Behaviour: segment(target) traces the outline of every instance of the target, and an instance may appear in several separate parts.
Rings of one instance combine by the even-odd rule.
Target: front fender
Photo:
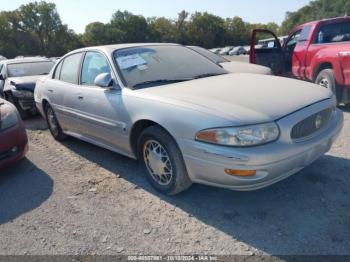
[[[308,78],[314,82],[317,77],[318,73],[323,69],[330,68],[330,64],[334,72],[335,78],[338,85],[344,85],[344,77],[342,71],[342,67],[341,65],[339,56],[336,54],[329,54],[326,49],[325,51],[324,49],[318,52],[314,57],[311,64],[312,71],[312,75]]]

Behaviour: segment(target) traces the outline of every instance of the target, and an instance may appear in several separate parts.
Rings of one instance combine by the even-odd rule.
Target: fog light
[[[237,170],[229,169],[225,169],[225,173],[229,175],[236,176],[252,176],[256,175],[256,170]]]

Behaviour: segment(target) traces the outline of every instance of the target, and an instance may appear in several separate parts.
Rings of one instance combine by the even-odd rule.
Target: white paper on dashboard
[[[135,55],[131,55],[120,57],[117,58],[118,66],[119,64],[121,70],[126,69],[136,66],[147,64],[147,62],[138,54],[133,54]]]

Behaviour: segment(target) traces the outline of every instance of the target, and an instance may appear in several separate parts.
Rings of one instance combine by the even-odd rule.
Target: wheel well
[[[145,129],[151,126],[155,126],[156,125],[164,129],[162,126],[155,122],[150,120],[138,120],[133,126],[130,133],[130,144],[133,152],[136,157],[137,157],[137,142],[140,135]]]
[[[45,113],[45,109],[48,103],[48,102],[45,98],[42,102],[42,108],[44,113]]]
[[[331,63],[327,62],[323,63],[320,63],[322,64],[318,65],[314,71],[313,76],[313,81],[314,83],[318,75],[322,70],[327,69],[333,69],[333,67]]]

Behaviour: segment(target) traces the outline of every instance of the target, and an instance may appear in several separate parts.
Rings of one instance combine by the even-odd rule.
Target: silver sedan
[[[298,172],[328,151],[342,128],[344,115],[336,107],[336,100],[332,92],[326,88],[301,81],[260,74],[231,74],[205,57],[184,46],[172,44],[125,44],[80,49],[67,54],[58,62],[49,75],[40,79],[37,83],[35,91],[35,100],[38,109],[47,120],[49,128],[55,139],[62,140],[69,135],[133,158],[139,159],[151,184],[158,190],[166,194],[176,194],[186,189],[194,182],[237,190],[253,190],[270,185]]]

